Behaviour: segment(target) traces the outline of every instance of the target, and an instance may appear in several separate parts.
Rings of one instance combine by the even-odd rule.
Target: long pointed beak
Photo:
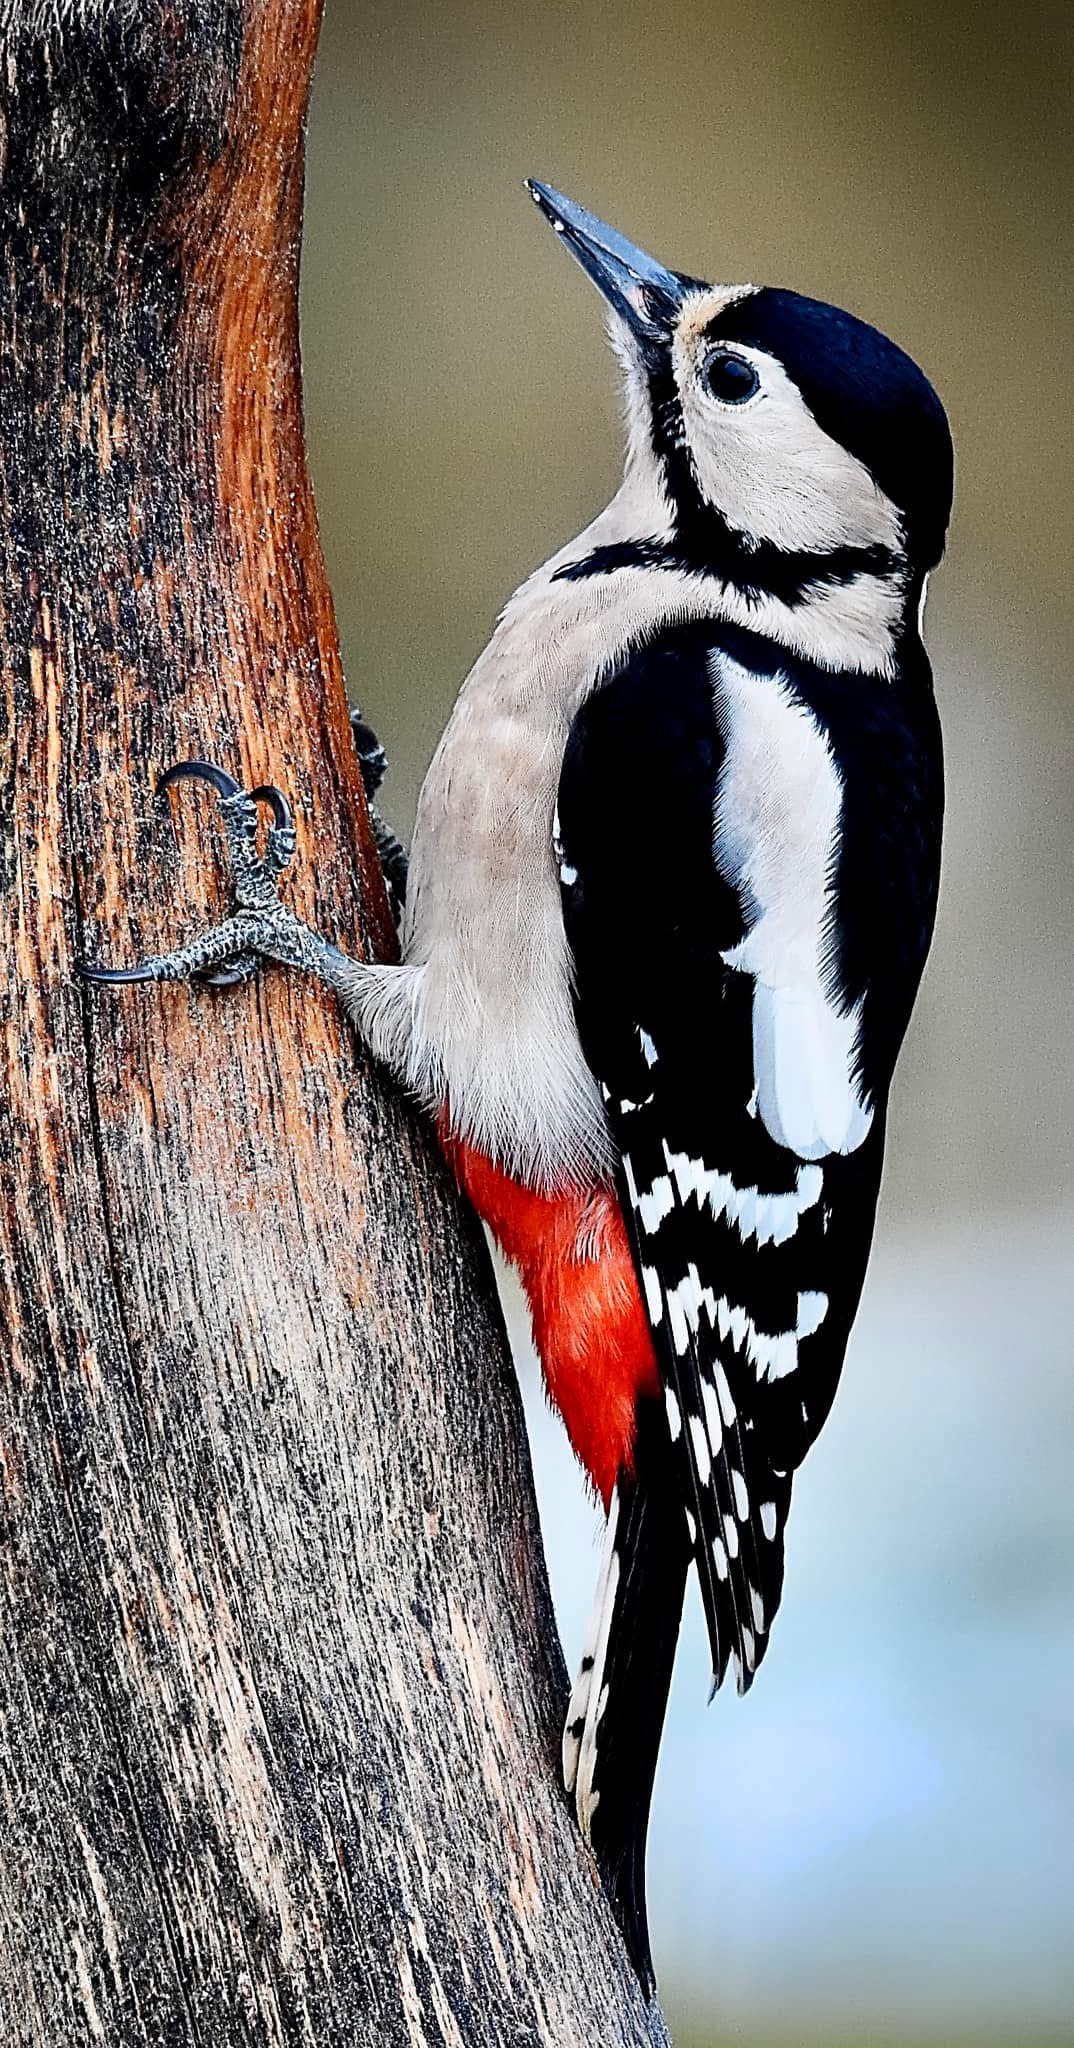
[[[539,209],[608,302],[641,341],[666,340],[691,283],[661,265],[597,217],[538,180],[527,179],[526,186]]]

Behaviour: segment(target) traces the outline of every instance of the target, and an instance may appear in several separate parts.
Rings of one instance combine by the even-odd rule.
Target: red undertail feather
[[[621,1467],[632,1473],[638,1399],[660,1394],[657,1366],[621,1209],[613,1189],[603,1186],[541,1193],[516,1182],[480,1152],[447,1133],[441,1136],[462,1188],[495,1237],[506,1258],[518,1268],[530,1305],[534,1337],[552,1402],[562,1415],[572,1446],[607,1508]]]

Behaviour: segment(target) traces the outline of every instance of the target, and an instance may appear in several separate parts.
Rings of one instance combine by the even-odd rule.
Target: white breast
[[[585,1183],[610,1172],[615,1157],[598,1088],[582,1054],[573,1015],[570,966],[552,838],[560,768],[570,725],[580,704],[631,644],[662,623],[703,609],[699,588],[676,575],[626,569],[579,584],[556,582],[544,571],[513,602],[462,691],[422,790],[412,851],[403,957],[413,972],[414,1058],[423,1066],[425,1094],[448,1103],[453,1128],[532,1184]]]

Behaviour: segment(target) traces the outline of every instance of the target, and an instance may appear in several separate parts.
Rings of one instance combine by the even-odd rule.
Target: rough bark
[[[212,800],[187,787],[168,818],[152,802],[153,777],[174,758],[207,754],[249,781],[277,780],[296,801],[300,855],[287,890],[296,908],[355,950],[391,943],[350,743],[337,645],[303,453],[295,323],[302,136],[318,0],[1,0],[0,653],[3,694],[0,826],[0,1283],[7,1354],[0,1381],[0,2036],[6,2048],[83,2043],[631,2044],[666,2040],[658,2014],[644,2005],[556,1783],[564,1676],[549,1603],[520,1411],[484,1250],[419,1117],[367,1066],[324,994],[277,971],[230,993],[87,990],[73,976],[79,953],[126,959],[165,945],[222,906],[211,860]]]

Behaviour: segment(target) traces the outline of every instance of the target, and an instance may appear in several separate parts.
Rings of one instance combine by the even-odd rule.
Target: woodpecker
[[[314,972],[335,990],[373,1053],[430,1109],[462,1186],[523,1278],[549,1394],[608,1518],[592,1625],[562,1737],[565,1782],[645,1986],[653,1985],[643,1864],[653,1781],[688,1573],[697,1571],[717,1688],[730,1668],[745,1693],[763,1660],[781,1595],[792,1479],[830,1410],[863,1282],[879,1188],[888,1090],[931,938],[937,897],[943,801],[941,737],[921,628],[927,577],[942,555],[952,496],[952,444],[940,399],[908,355],[859,318],[786,289],[711,285],[666,268],[546,184],[528,184],[536,205],[603,296],[627,396],[625,478],[607,507],[514,593],[462,690],[424,782],[413,836],[398,965],[353,962],[298,921],[275,891],[294,844],[284,799],[194,762],[169,772],[209,776],[224,802],[237,900],[235,916],[174,953],[96,979],[235,979],[265,957]],[[269,800],[274,816],[264,857],[256,855],[257,803]]]

